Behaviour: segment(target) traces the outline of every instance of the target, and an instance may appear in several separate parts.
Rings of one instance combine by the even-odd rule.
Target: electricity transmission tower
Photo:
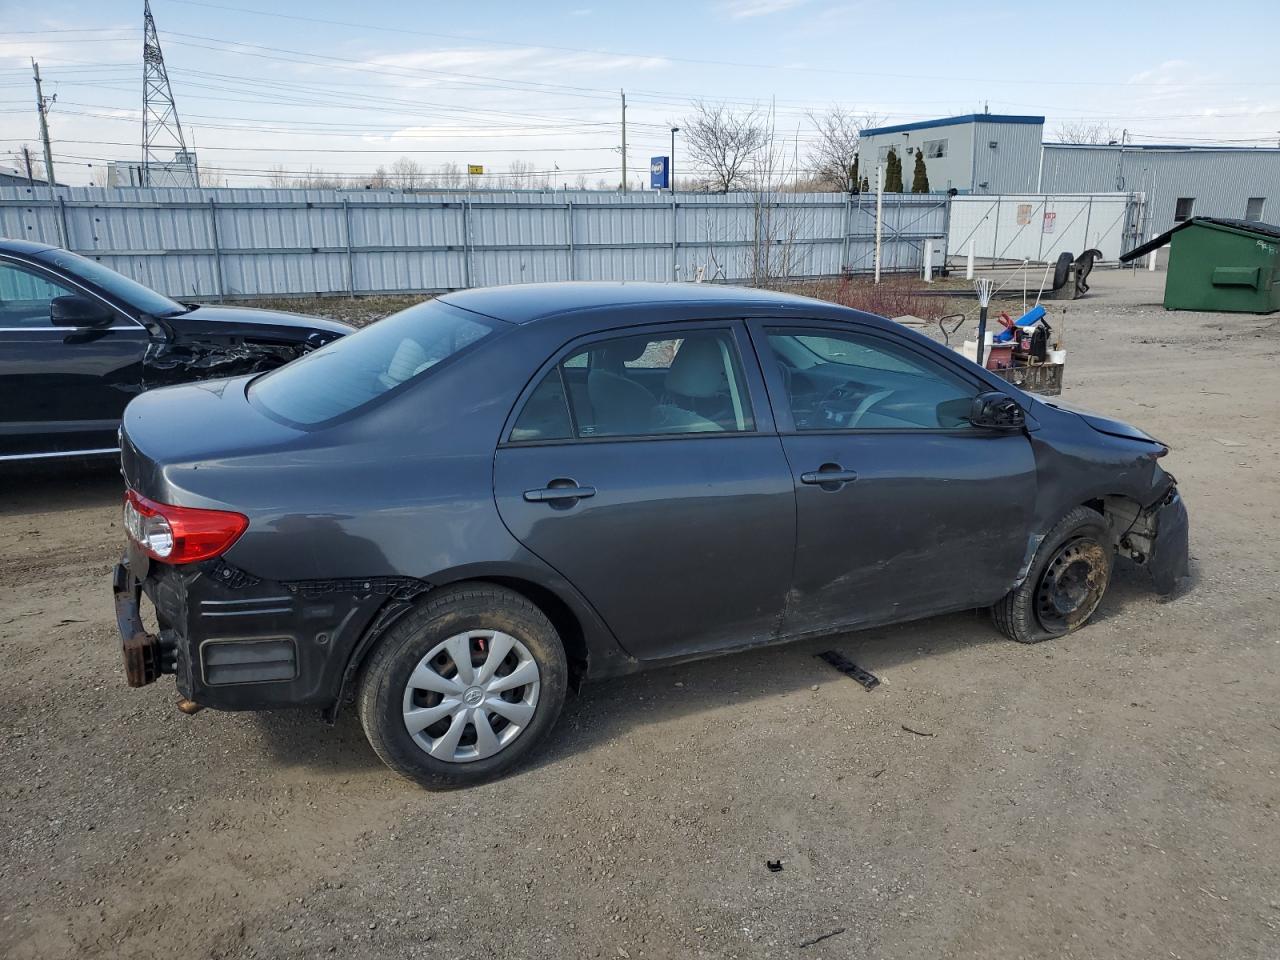
[[[188,153],[166,69],[149,0],[144,0],[143,93],[142,186],[175,186],[180,187],[197,186],[194,157]],[[158,156],[160,151],[173,151],[173,157]]]

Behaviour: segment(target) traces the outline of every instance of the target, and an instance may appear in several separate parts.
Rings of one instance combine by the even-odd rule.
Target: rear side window
[[[701,330],[684,333],[676,331],[598,341],[572,354],[550,371],[533,391],[519,415],[509,439],[514,442],[552,439],[668,435],[674,434],[747,432],[754,429],[751,406],[731,335],[723,330]]]
[[[311,426],[348,414],[427,374],[434,367],[488,336],[501,323],[432,300],[397,313],[360,331],[333,342],[253,381],[249,389],[250,399],[275,416],[295,424]]]

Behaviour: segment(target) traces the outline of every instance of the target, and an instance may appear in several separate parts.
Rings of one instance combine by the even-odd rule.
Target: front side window
[[[188,308],[157,292],[111,269],[100,263],[62,249],[43,251],[36,255],[39,259],[64,271],[74,277],[100,288],[108,294],[140,311],[156,317],[166,317],[179,315],[188,312]]]
[[[435,301],[429,301],[407,309],[331,343],[254,380],[249,389],[250,399],[278,418],[297,425],[311,426],[345,415],[428,373],[432,368],[492,333],[502,323]]]
[[[543,378],[526,402],[509,437],[512,442],[549,439],[641,436],[752,431],[754,426],[749,399],[730,332],[724,331],[665,331],[661,334],[643,335],[599,341],[573,352]]]
[[[876,429],[884,430],[963,429],[969,427],[967,417],[976,389],[958,375],[912,351],[884,339],[864,334],[814,330],[772,329],[768,331],[768,342],[780,369],[797,431]]]
[[[54,282],[36,273],[6,261],[0,261],[0,328],[51,328],[51,301],[57,297],[77,293],[70,288]]]

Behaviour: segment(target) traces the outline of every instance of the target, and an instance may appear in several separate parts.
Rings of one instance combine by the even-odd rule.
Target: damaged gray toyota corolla
[[[129,683],[140,686],[172,672],[187,710],[316,706],[329,718],[353,702],[375,751],[394,769],[431,788],[471,783],[509,770],[548,733],[572,684],[693,657],[977,607],[991,607],[999,629],[1020,642],[1047,640],[1083,625],[1103,597],[1117,553],[1147,568],[1163,593],[1187,573],[1187,515],[1173,479],[1158,465],[1168,448],[1130,425],[1040,402],[921,335],[884,319],[805,298],[713,285],[553,284],[460,292],[408,309],[271,373],[149,392],[129,404],[122,435],[127,555],[113,582]],[[145,632],[138,611],[143,594],[155,605],[159,634]]]

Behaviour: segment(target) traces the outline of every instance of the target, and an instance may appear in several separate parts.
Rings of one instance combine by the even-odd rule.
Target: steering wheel
[[[873,390],[865,393],[863,388],[850,380],[832,388],[819,402],[818,408],[828,408],[832,406],[841,406],[847,409],[856,397],[856,404],[848,414],[846,421],[842,426],[846,429],[854,429],[872,407],[893,394],[893,389]]]

